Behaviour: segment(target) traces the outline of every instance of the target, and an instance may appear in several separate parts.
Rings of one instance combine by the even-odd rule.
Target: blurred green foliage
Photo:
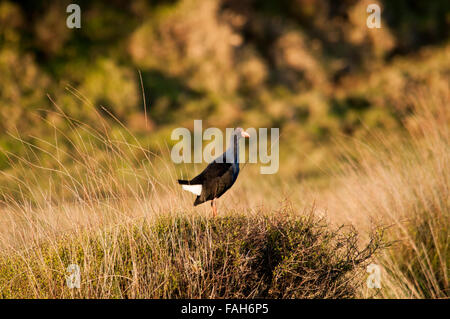
[[[33,136],[52,137],[56,126],[64,132],[68,124],[53,112],[61,112],[88,125],[97,126],[99,114],[107,119],[115,129],[124,130],[115,120],[119,121],[140,138],[149,141],[155,136],[166,141],[171,128],[177,126],[192,127],[194,119],[204,119],[208,125],[219,127],[281,127],[288,150],[297,149],[300,141],[309,140],[323,142],[338,134],[362,134],[364,127],[395,129],[398,118],[397,108],[404,104],[404,95],[421,86],[448,83],[450,71],[448,40],[450,27],[450,2],[444,0],[430,1],[380,1],[383,22],[381,29],[367,29],[366,22],[368,1],[295,0],[271,1],[241,0],[218,1],[204,0],[157,1],[95,1],[79,0],[82,13],[80,29],[67,29],[66,24],[66,7],[71,1],[0,1],[0,144],[3,150],[20,153],[21,143],[9,137],[8,131],[28,140]],[[8,166],[5,156],[0,154],[0,170]],[[142,84],[145,94],[145,108],[138,69],[142,74]],[[303,153],[312,144],[303,143]]]

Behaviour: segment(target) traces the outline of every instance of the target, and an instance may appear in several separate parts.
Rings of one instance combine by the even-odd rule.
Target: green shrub
[[[0,296],[4,298],[19,298],[42,297],[49,298],[72,297],[105,298],[350,298],[355,296],[358,285],[364,282],[361,270],[373,253],[383,246],[381,236],[376,236],[363,250],[357,247],[358,236],[353,229],[342,229],[332,230],[322,221],[310,216],[284,215],[255,216],[233,215],[212,219],[201,217],[160,217],[151,222],[138,222],[131,226],[125,225],[102,232],[95,236],[73,236],[55,243],[45,243],[34,249],[16,255],[2,256],[0,263]],[[65,278],[67,265],[79,264],[81,271],[81,289],[67,289]]]

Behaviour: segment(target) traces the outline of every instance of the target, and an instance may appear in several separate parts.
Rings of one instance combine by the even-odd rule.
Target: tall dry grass
[[[150,152],[123,125],[123,130],[112,129],[101,115],[96,127],[80,123],[60,110],[56,115],[69,124],[70,130],[62,130],[57,123],[47,122],[55,131],[55,140],[44,140],[34,137],[32,142],[14,133],[27,151],[23,156],[7,153],[13,169],[3,173],[0,194],[0,289],[2,297],[58,298],[83,297],[101,298],[130,297],[275,297],[334,298],[345,297],[448,298],[449,182],[449,134],[448,87],[438,93],[423,92],[414,95],[407,101],[412,107],[414,115],[406,117],[405,133],[393,136],[373,132],[370,142],[360,140],[341,144],[347,157],[336,176],[327,176],[329,187],[316,192],[308,183],[272,176],[260,176],[250,167],[246,168],[232,191],[221,199],[219,220],[210,220],[209,207],[192,208],[192,196],[181,191],[175,181],[180,174],[194,174],[186,168],[174,167],[169,160],[168,146],[162,146],[158,152]],[[364,266],[375,257],[383,269],[381,291],[365,289]],[[70,262],[81,267],[82,289],[69,290],[65,284],[66,268]],[[387,250],[380,234],[371,230],[373,225],[388,226],[388,239],[395,244]],[[343,224],[352,224],[353,229],[345,231],[336,226]],[[357,233],[362,234],[367,243],[359,241]],[[75,95],[89,105],[84,97],[73,91]],[[312,206],[313,210],[305,215],[305,208]],[[292,210],[286,200],[298,208]]]
[[[164,298],[188,297],[193,298],[235,297],[322,298],[354,297],[358,286],[363,282],[364,266],[384,244],[381,234],[374,233],[372,240],[364,247],[358,246],[358,233],[353,229],[331,228],[311,211],[298,213],[292,208],[278,205],[277,210],[262,206],[233,205],[233,200],[224,199],[220,219],[210,219],[209,207],[193,210],[191,195],[182,192],[176,182],[179,173],[171,163],[167,146],[155,153],[149,152],[124,126],[122,131],[114,131],[99,113],[99,123],[95,128],[80,122],[66,114],[55,104],[58,111],[54,116],[60,117],[70,129],[63,130],[54,122],[47,122],[55,132],[54,141],[32,137],[32,142],[18,134],[11,135],[23,144],[25,155],[7,153],[12,169],[2,173],[0,232],[0,295],[4,298]],[[69,289],[66,284],[67,268],[71,263],[81,267],[81,289]],[[237,192],[238,201],[253,192]],[[96,110],[84,97],[73,91],[75,95]],[[266,195],[272,188],[267,184]]]
[[[411,106],[412,115],[408,117],[404,124],[407,132],[391,136],[384,134],[373,134],[370,142],[358,141],[351,146],[342,146],[349,148],[347,162],[342,168],[342,173],[336,178],[329,191],[322,194],[332,218],[341,221],[349,221],[360,229],[368,228],[373,222],[390,226],[389,239],[396,242],[393,246],[378,257],[378,263],[383,267],[381,296],[389,298],[448,298],[450,293],[448,279],[449,273],[450,169],[450,116],[448,87],[443,87],[437,92],[425,90],[410,95],[404,102]],[[370,291],[364,290],[363,297]]]

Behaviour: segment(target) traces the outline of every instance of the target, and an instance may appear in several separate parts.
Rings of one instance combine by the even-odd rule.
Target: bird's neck
[[[226,161],[229,163],[238,163],[239,161],[239,144],[237,135],[232,135],[230,140],[230,144],[225,154],[226,156]]]

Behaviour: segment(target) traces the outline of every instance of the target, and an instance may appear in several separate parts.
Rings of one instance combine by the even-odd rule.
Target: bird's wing
[[[219,163],[215,161],[211,162],[204,170],[204,171],[190,181],[190,184],[202,184],[206,180],[212,180],[223,175],[231,168],[232,164],[233,163]]]
[[[234,181],[233,179],[232,164],[228,163],[222,163],[212,162],[201,174],[203,179],[202,186],[202,191],[198,201],[195,202],[199,203],[219,197],[232,185]]]

